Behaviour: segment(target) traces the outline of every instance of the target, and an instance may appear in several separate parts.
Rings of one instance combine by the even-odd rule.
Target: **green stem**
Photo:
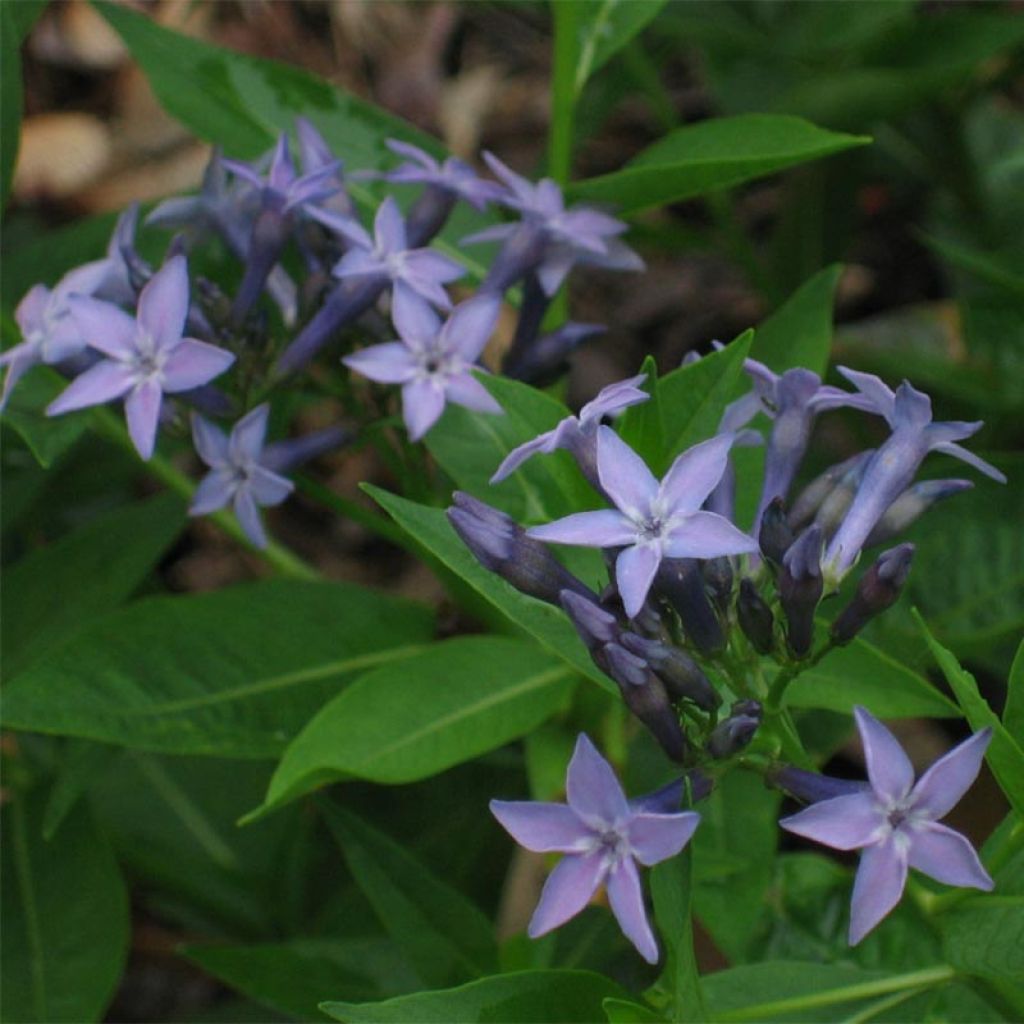
[[[791,664],[781,669],[774,678],[770,686],[767,699],[767,708],[771,711],[777,711],[780,707],[786,690],[791,682],[804,671],[817,665],[835,646],[830,638],[820,649],[808,658]]]
[[[323,578],[316,569],[278,543],[270,541],[266,548],[260,549],[252,545],[235,517],[226,510],[220,510],[207,516],[227,534],[260,557],[283,576],[303,581],[317,581]],[[156,453],[144,464],[147,471],[187,500],[191,500],[195,489],[191,480],[164,457]],[[119,446],[134,452],[134,447],[125,429],[111,411],[105,408],[98,408],[93,411],[93,423],[98,433]]]
[[[41,1021],[48,1020],[48,1003],[46,991],[45,960],[40,922],[27,837],[29,828],[22,799],[15,798],[10,802],[12,822],[14,869],[23,900],[24,919],[30,966],[32,1002],[36,1019]]]

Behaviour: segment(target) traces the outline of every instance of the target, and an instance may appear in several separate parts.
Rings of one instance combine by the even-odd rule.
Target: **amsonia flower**
[[[141,290],[135,319],[111,303],[85,297],[72,297],[67,301],[85,343],[107,356],[78,377],[47,408],[48,415],[55,415],[124,397],[129,435],[143,459],[148,460],[153,454],[163,394],[190,391],[222,373],[234,362],[234,355],[211,344],[182,336],[189,307],[189,289],[185,257],[180,255],[169,260]]]
[[[372,346],[342,359],[348,367],[375,381],[402,385],[403,415],[411,440],[419,440],[439,418],[447,401],[481,412],[502,413],[501,407],[472,374],[476,362],[494,330],[500,307],[500,299],[486,294],[477,296],[457,306],[443,325],[435,312],[419,300],[395,306],[393,316],[401,341]]]
[[[270,406],[265,403],[256,407],[236,423],[229,436],[198,414],[192,414],[192,432],[197,451],[210,470],[196,490],[189,514],[195,516],[208,514],[231,503],[244,531],[254,545],[263,549],[268,543],[257,507],[278,505],[285,500],[294,489],[294,484],[267,467],[264,443]]]
[[[406,162],[380,176],[392,183],[419,184],[440,189],[466,201],[479,210],[483,210],[487,204],[503,197],[503,192],[500,187],[479,177],[471,166],[458,158],[450,157],[441,162],[419,147],[394,139],[388,139],[385,144],[394,153],[405,158]]]
[[[697,812],[673,812],[669,798],[628,801],[612,769],[584,733],[580,735],[567,771],[566,787],[568,803],[491,800],[491,812],[519,844],[534,852],[560,852],[566,854],[548,878],[527,932],[534,939],[556,928],[583,910],[600,886],[605,885],[610,906],[623,932],[650,964],[658,961],[658,948],[646,914],[637,863],[648,867],[678,854],[689,841],[701,819]],[[678,806],[678,790],[670,791]]]
[[[857,945],[898,903],[905,886],[909,866],[945,884],[989,890],[995,886],[966,837],[939,822],[965,794],[977,776],[991,736],[991,728],[976,733],[935,762],[915,784],[912,764],[890,731],[861,706],[853,711],[863,744],[870,788],[817,802],[797,814],[780,820],[782,828],[840,850],[863,850],[853,889],[849,944]]]
[[[552,429],[543,433],[513,449],[504,459],[490,480],[492,484],[502,481],[533,455],[537,453],[551,453],[562,448],[575,452],[585,438],[595,443],[598,426],[604,416],[614,416],[631,406],[648,400],[651,396],[640,387],[646,378],[646,374],[642,374],[609,385],[600,391],[592,401],[583,406],[578,416],[566,417]]]
[[[626,612],[631,619],[640,612],[662,558],[690,558],[703,559],[757,551],[757,543],[719,514],[700,510],[702,504],[720,480],[726,468],[732,435],[720,435],[691,448],[677,458],[660,484],[640,457],[608,427],[601,426],[597,438],[597,470],[602,489],[615,504],[616,509],[581,512],[529,530],[530,535],[550,542],[607,548],[624,548],[616,559],[615,577]]]

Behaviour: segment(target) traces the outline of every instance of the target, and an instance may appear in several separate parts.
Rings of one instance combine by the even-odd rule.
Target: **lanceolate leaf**
[[[1003,716],[1003,725],[1015,741],[1024,750],[1024,639],[1019,646],[1011,668],[1007,688],[1007,696]]]
[[[50,367],[35,367],[19,382],[2,414],[2,422],[17,431],[41,466],[48,468],[79,439],[88,426],[89,412],[81,411],[58,417],[46,417],[44,409],[62,390],[64,383],[58,374]]]
[[[666,0],[601,0],[587,4],[584,8],[585,13],[579,32],[579,52],[574,85],[577,101],[590,76],[595,73],[652,21],[666,4]]]
[[[6,687],[1,702],[7,727],[95,739],[148,751],[259,758],[278,756],[316,710],[352,676],[375,665],[407,657],[431,638],[433,618],[426,608],[351,585],[268,581],[207,594],[147,599],[84,627],[66,644],[38,658]]]
[[[1024,895],[1001,896],[997,893],[970,899],[942,916],[941,921],[946,955],[953,966],[970,974],[1018,984],[1024,983]]]

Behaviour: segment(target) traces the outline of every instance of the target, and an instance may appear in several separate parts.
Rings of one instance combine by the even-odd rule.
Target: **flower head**
[[[189,305],[189,294],[186,261],[180,254],[167,262],[141,290],[135,319],[111,303],[80,296],[68,299],[70,311],[86,343],[107,357],[77,377],[46,409],[51,416],[124,397],[129,434],[141,457],[148,460],[153,453],[163,394],[183,392],[198,387],[224,372],[234,361],[234,355],[212,345],[182,336]]]
[[[488,203],[502,199],[505,193],[497,184],[481,179],[469,164],[452,156],[441,162],[419,147],[394,139],[388,139],[385,144],[394,153],[405,158],[405,162],[380,176],[391,183],[420,184],[440,189],[466,201],[479,210],[483,210]]]
[[[615,576],[627,615],[632,618],[640,612],[662,558],[689,558],[704,559],[755,551],[758,545],[720,515],[700,510],[703,503],[725,472],[732,435],[721,435],[697,445],[678,457],[660,484],[637,454],[608,427],[599,427],[597,439],[597,470],[602,488],[617,508],[578,513],[546,525],[531,528],[527,533],[542,540],[583,546],[624,548],[616,559]]]
[[[905,885],[909,866],[943,883],[991,890],[994,884],[967,839],[939,822],[965,794],[977,776],[992,733],[989,728],[976,733],[935,762],[915,784],[912,764],[890,731],[862,707],[856,707],[854,713],[863,744],[870,785],[869,789],[816,802],[796,815],[780,820],[782,828],[840,850],[863,849],[853,889],[849,942],[856,946],[898,903]]]
[[[243,529],[254,545],[261,548],[266,547],[267,540],[258,510],[259,506],[273,506],[282,503],[294,489],[294,484],[265,466],[264,443],[270,406],[265,403],[252,410],[235,424],[229,437],[200,415],[193,413],[192,420],[193,437],[197,451],[210,470],[196,490],[189,514],[195,516],[208,514],[231,503]]]
[[[435,312],[419,300],[394,306],[393,315],[401,341],[376,345],[344,358],[343,363],[374,381],[402,384],[403,415],[411,440],[419,440],[439,418],[448,401],[479,412],[502,413],[501,408],[472,372],[496,325],[500,304],[498,297],[483,294],[461,303],[443,324]]]
[[[658,962],[658,948],[646,914],[637,864],[651,866],[679,853],[688,842],[700,821],[698,812],[670,812],[668,801],[645,799],[628,801],[610,765],[599,753],[585,734],[580,735],[568,768],[566,784],[568,804],[491,800],[491,812],[519,844],[534,852],[560,852],[566,854],[547,880],[527,932],[534,939],[556,928],[583,910],[599,887],[605,885],[611,909],[626,936],[649,963]]]

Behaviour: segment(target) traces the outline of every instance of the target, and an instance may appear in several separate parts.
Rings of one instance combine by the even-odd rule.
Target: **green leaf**
[[[936,661],[954,694],[957,702],[975,731],[991,727],[993,734],[986,755],[986,760],[1011,805],[1019,814],[1024,815],[1024,752],[1005,728],[979,691],[974,677],[960,666],[954,655],[935,640],[922,617],[915,611],[915,616]]]
[[[380,939],[332,940],[294,939],[287,942],[240,946],[186,945],[179,950],[184,956],[221,981],[265,1006],[301,1020],[324,1021],[318,1006],[326,993],[345,992],[349,998],[372,999],[389,986],[390,976],[401,973],[402,964],[389,943]]]
[[[882,718],[911,717],[954,717],[958,715],[957,706],[924,677],[874,645],[858,637],[849,644],[830,651],[819,664],[806,670],[793,681],[786,690],[786,703],[795,707],[819,708],[847,713],[860,703]]]
[[[1007,695],[1003,715],[1003,725],[1015,742],[1024,749],[1024,640],[1019,644],[1010,672],[1007,687]]]
[[[664,860],[653,867],[650,874],[650,885],[656,921],[665,945],[666,966],[660,980],[661,984],[670,994],[672,1020],[704,1020],[707,1014],[693,945],[692,884],[692,852],[685,849],[681,855]]]
[[[102,515],[57,541],[31,551],[6,572],[4,584],[5,613],[0,620],[0,644],[4,650],[3,671],[5,677],[15,676],[23,667],[64,640],[69,634],[101,615],[116,608],[139,587],[185,524],[185,508],[180,496],[165,494]]]
[[[5,3],[0,8],[0,93],[2,100],[0,107],[0,211],[6,206],[10,192],[15,162],[18,151],[23,98],[20,53],[21,44],[46,4],[46,0],[22,0],[18,3]]]
[[[492,926],[476,906],[462,894],[437,877],[410,852],[347,810],[325,801],[320,805],[331,831],[342,849],[349,871],[370,902],[381,923],[427,984],[443,985],[457,979],[485,974],[497,965],[497,950]]]
[[[451,527],[443,510],[427,507],[389,493],[371,485],[364,484],[364,489],[405,531],[517,626],[540,642],[543,647],[565,660],[582,674],[596,682],[610,692],[618,692],[612,681],[597,669],[568,619],[561,610],[536,599],[521,594],[497,575],[486,570],[478,563]]]
[[[615,203],[621,211],[629,213],[720,191],[806,162],[869,143],[870,138],[828,131],[800,118],[786,115],[748,114],[734,117],[716,118],[674,130],[634,158],[619,171],[573,184],[569,194],[575,199]]]
[[[457,988],[417,993],[373,1004],[326,1002],[320,1008],[334,1019],[351,1024],[511,1024],[571,1024],[590,1024],[603,1018],[602,1001],[609,998],[620,1000],[628,999],[628,994],[609,978],[587,971],[560,970],[538,971],[509,973],[480,979]]]
[[[823,376],[827,367],[832,339],[833,301],[835,289],[842,272],[842,266],[834,265],[824,269],[803,284],[785,303],[758,326],[750,355],[779,373],[794,367],[803,367]]]
[[[351,676],[374,665],[407,657],[430,639],[434,625],[428,609],[352,585],[267,581],[204,594],[146,599],[85,626],[74,635],[73,641],[38,658],[4,689],[1,706],[7,727],[100,740],[142,750],[242,758],[277,757],[317,709]]]
[[[1002,896],[997,893],[970,899],[942,915],[941,920],[946,956],[952,966],[971,975],[1002,981],[1024,983],[1024,896]]]
[[[84,410],[54,417],[47,417],[44,410],[67,384],[49,367],[35,367],[20,380],[0,418],[20,435],[41,466],[48,468],[79,439],[88,426],[90,413]]]
[[[611,1024],[657,1024],[665,1019],[648,1008],[635,1002],[613,998],[605,998],[602,1004],[607,1021]]]
[[[586,4],[584,8],[586,15],[579,29],[579,49],[574,85],[577,102],[589,78],[599,70],[649,24],[665,6],[667,0],[602,0]]]
[[[288,747],[274,775],[263,806],[266,810],[332,780],[354,777],[392,785],[422,779],[497,748],[530,732],[568,702],[576,675],[571,668],[529,641],[484,636],[456,638],[436,643],[396,665],[385,665],[360,677],[320,710]]]
[[[547,521],[594,504],[594,493],[586,483],[568,451],[535,455],[499,485],[490,485],[490,478],[508,453],[522,443],[552,429],[571,413],[561,402],[528,385],[496,375],[480,375],[479,379],[505,411],[501,416],[474,412],[452,404],[447,405],[443,416],[425,437],[426,446],[458,487],[502,509],[518,521]]]
[[[659,464],[664,448],[663,428],[664,415],[662,411],[656,360],[648,354],[639,371],[646,374],[646,379],[640,387],[652,396],[647,401],[628,407],[619,419],[617,429],[621,438],[649,464]]]
[[[116,861],[83,804],[78,806],[65,820],[55,840],[49,843],[41,837],[45,793],[38,787],[28,793],[19,793],[6,803],[3,813],[3,867],[0,895],[3,924],[0,934],[4,1020],[45,1024],[100,1020],[114,992],[126,959],[129,934],[128,898]]]

